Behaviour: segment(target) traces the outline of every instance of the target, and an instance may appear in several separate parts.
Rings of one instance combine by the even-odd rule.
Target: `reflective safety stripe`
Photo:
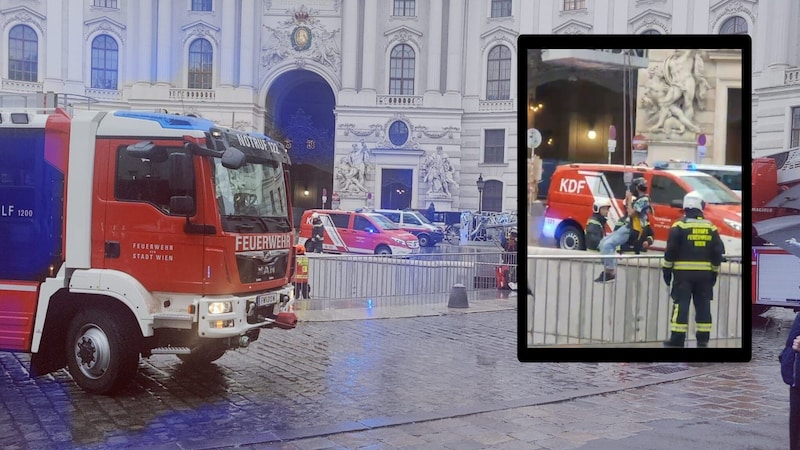
[[[712,265],[711,268],[711,270],[715,272],[719,272],[720,266]]]
[[[680,308],[680,304],[673,304],[673,309],[672,316],[670,322],[670,330],[673,332],[681,332],[686,333],[688,330],[688,324],[683,324],[677,323]]]
[[[664,260],[661,267],[669,269],[673,268],[674,263],[673,262]]]
[[[700,271],[711,271],[712,269],[711,263],[707,261],[676,261],[673,265],[674,270]]]
[[[717,231],[717,227],[709,222],[702,220],[704,221],[692,222],[677,221],[672,226],[684,229],[699,228],[703,228],[710,229],[713,231]]]
[[[599,225],[597,226],[602,226],[602,225],[598,220],[594,219],[589,219],[587,223],[587,225],[592,224]]]
[[[696,330],[699,332],[711,332],[712,327],[712,323],[696,323]]]

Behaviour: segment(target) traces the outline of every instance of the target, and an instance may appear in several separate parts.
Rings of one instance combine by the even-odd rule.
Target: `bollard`
[[[468,301],[466,291],[466,287],[462,284],[457,283],[453,285],[451,291],[448,304],[448,308],[469,308]]]

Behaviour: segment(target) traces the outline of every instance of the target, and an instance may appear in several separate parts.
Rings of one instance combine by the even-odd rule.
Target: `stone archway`
[[[299,210],[323,207],[322,200],[323,190],[327,191],[327,200],[324,207],[330,207],[333,183],[335,136],[335,97],[330,85],[319,75],[309,70],[295,69],[280,75],[271,84],[266,95],[265,133],[285,143],[292,162],[293,206]]]

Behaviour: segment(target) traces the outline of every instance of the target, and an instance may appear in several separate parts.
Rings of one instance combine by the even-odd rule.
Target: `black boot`
[[[710,332],[696,332],[697,346],[697,347],[702,348],[708,347],[708,345],[710,338]]]
[[[677,347],[682,348],[684,347],[686,332],[672,332],[670,339],[662,342],[664,347]]]

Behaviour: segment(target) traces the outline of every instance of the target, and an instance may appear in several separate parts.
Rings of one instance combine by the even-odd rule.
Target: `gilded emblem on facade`
[[[309,49],[311,45],[312,36],[311,31],[308,27],[304,26],[297,26],[291,34],[291,39],[292,47],[297,51],[303,51]]]

